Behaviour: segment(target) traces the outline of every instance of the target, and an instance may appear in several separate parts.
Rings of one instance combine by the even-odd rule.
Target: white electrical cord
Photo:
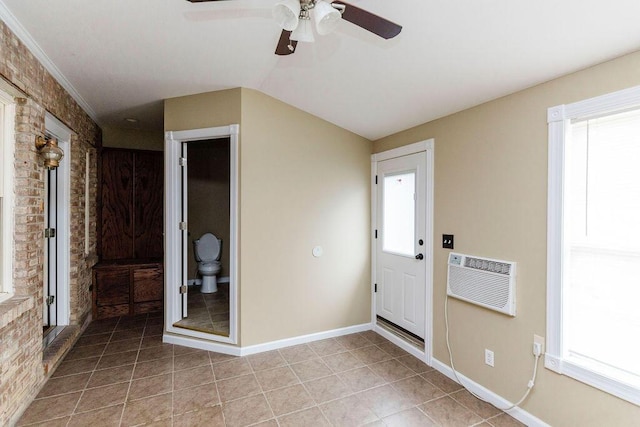
[[[449,339],[448,301],[448,293],[445,297],[445,317],[446,339],[446,343],[448,351],[451,368],[455,377],[459,384],[463,386],[467,391],[477,398],[487,403],[494,405],[476,394],[467,387],[463,383],[458,376],[454,365],[452,352]],[[520,400],[506,408],[502,408],[495,406],[503,411],[508,411],[513,409],[522,403],[527,398],[535,384],[535,380],[537,375],[537,368],[540,354],[536,354],[535,357],[533,373],[531,380],[528,382],[527,389],[525,393]]]

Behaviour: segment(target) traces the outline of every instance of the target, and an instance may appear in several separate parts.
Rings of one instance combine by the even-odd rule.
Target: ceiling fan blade
[[[291,31],[283,30],[277,45],[275,52],[276,55],[289,55],[295,52],[296,47],[298,42],[294,40],[290,40]]]
[[[385,39],[389,39],[398,35],[403,27],[365,10],[343,2],[341,1],[335,1],[331,4],[344,5],[345,9],[342,14],[342,18]]]

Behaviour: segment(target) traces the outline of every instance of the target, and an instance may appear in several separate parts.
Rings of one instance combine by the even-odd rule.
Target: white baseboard
[[[263,352],[306,343],[350,334],[370,330],[372,329],[372,325],[369,323],[326,331],[279,340],[240,348],[242,356],[254,354]]]
[[[236,356],[241,356],[241,348],[234,345],[225,344],[181,335],[172,334],[165,332],[163,335],[163,342],[165,343],[172,344],[209,351]]]
[[[507,400],[458,372],[456,373],[466,388],[486,401],[499,408],[505,408],[510,406],[514,403]],[[518,407],[506,412],[519,421],[530,427],[550,427],[548,424],[524,410]],[[458,382],[454,375],[453,370],[447,365],[432,357],[432,367],[457,383]]]
[[[254,345],[242,347],[195,338],[165,332],[163,335],[163,342],[178,345],[210,351],[237,356],[245,356],[305,343],[371,330],[373,326],[369,323],[326,331],[300,336]]]

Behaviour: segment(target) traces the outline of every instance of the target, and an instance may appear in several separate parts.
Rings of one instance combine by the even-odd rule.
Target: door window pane
[[[411,171],[392,175],[388,175],[384,177],[383,200],[383,251],[410,256],[414,256],[415,224],[415,179],[416,175],[415,171]]]

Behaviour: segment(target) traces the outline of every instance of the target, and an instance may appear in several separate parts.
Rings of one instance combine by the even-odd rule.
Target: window
[[[547,325],[548,347],[544,362],[547,368],[572,377],[634,403],[640,404],[640,309],[640,197],[640,87],[549,109],[549,172]]]
[[[10,297],[13,291],[12,278],[13,224],[13,180],[14,158],[13,130],[15,114],[13,99],[0,90],[0,302]]]

